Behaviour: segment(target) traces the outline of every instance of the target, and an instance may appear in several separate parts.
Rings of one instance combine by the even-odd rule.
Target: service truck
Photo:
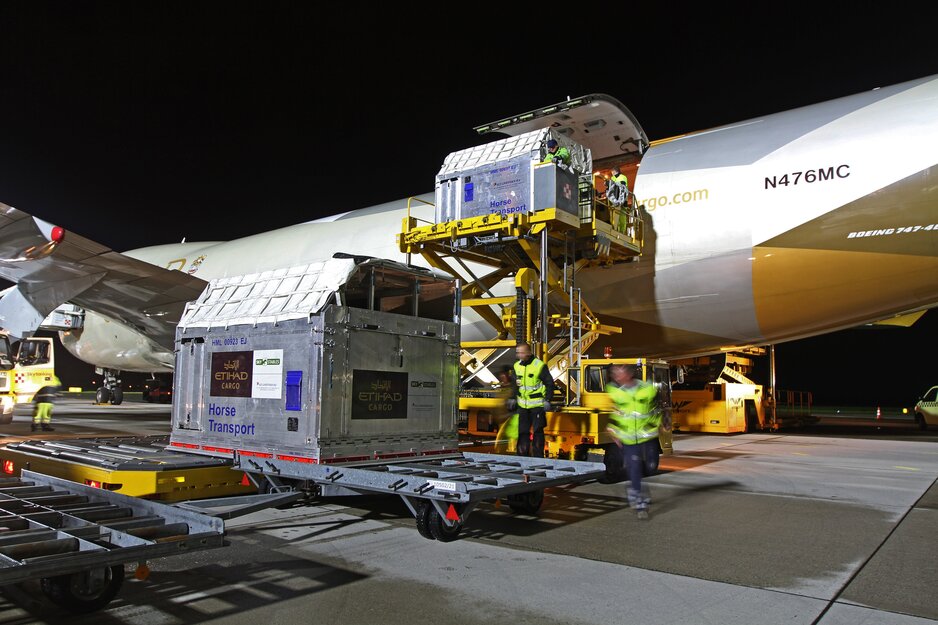
[[[53,339],[49,337],[30,337],[11,343],[10,338],[6,333],[0,333],[0,405],[2,409],[0,416],[0,424],[8,424],[12,422],[15,404],[30,403],[38,390],[52,381],[55,375],[55,364]]]

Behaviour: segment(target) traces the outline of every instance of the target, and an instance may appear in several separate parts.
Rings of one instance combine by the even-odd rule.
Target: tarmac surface
[[[512,514],[507,506],[484,505],[471,515],[458,541],[444,544],[419,537],[412,517],[398,498],[377,496],[319,499],[314,505],[265,510],[228,522],[228,547],[155,560],[146,582],[129,575],[118,597],[99,613],[74,617],[47,601],[34,581],[0,592],[0,625],[43,623],[170,625],[186,623],[267,623],[414,624],[419,622],[545,624],[641,623],[646,624],[911,624],[938,623],[938,432],[877,425],[835,424],[803,431],[725,436],[678,434],[673,455],[662,459],[662,473],[647,480],[653,499],[651,519],[641,522],[626,505],[624,482],[549,489],[538,516]],[[96,407],[68,399],[56,408],[53,437],[167,433],[170,407],[146,404]],[[18,413],[12,425],[0,426],[1,441],[29,439],[28,415]]]

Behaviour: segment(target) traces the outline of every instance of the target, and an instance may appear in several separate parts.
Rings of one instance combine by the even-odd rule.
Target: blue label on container
[[[303,371],[287,371],[286,380],[286,410],[295,411],[301,410],[302,402],[302,383]]]

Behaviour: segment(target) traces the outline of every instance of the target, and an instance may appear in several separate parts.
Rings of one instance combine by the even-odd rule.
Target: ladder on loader
[[[599,218],[603,212],[591,200],[578,216],[553,207],[531,213],[489,214],[438,223],[422,223],[410,214],[411,201],[398,238],[400,250],[408,256],[419,253],[428,264],[461,279],[461,304],[464,310],[471,309],[491,326],[491,339],[461,342],[461,359],[464,383],[476,376],[485,383],[496,380],[488,367],[500,356],[520,342],[530,342],[536,355],[547,364],[553,377],[570,391],[577,388],[566,376],[578,366],[579,359],[600,336],[621,333],[621,328],[604,324],[591,309],[576,286],[576,274],[582,268],[630,261],[641,255],[643,226],[638,210],[626,209],[610,223]],[[495,296],[491,289],[509,278],[514,279],[514,294]],[[484,274],[469,265],[488,270]]]

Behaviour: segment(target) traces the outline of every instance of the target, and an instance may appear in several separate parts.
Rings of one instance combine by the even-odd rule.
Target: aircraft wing
[[[187,302],[197,299],[207,283],[181,271],[169,270],[123,255],[90,240],[62,229],[0,202],[0,277],[16,285],[4,292],[0,301],[0,325],[14,336],[28,335],[38,328],[43,319],[57,307],[67,302],[101,314],[130,326],[164,347],[172,349],[175,338],[175,327]]]

